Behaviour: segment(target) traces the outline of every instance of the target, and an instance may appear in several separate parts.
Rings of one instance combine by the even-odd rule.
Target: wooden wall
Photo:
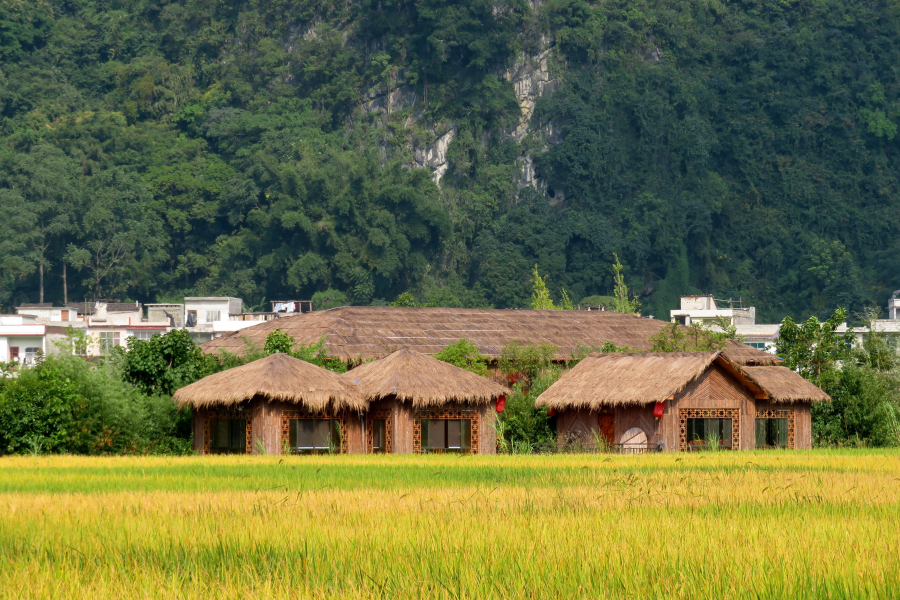
[[[666,449],[680,450],[678,410],[689,408],[728,409],[740,409],[740,449],[755,449],[755,417],[756,409],[754,395],[739,381],[718,364],[713,363],[703,375],[688,385],[681,393],[677,394],[675,400],[667,403],[666,413],[670,413],[664,419],[664,438]]]

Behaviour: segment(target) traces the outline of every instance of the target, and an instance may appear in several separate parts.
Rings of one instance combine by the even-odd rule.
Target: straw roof
[[[825,400],[831,400],[829,396],[818,387],[787,367],[775,366],[758,366],[754,367],[743,367],[743,372],[753,381],[767,392],[775,402],[811,402]]]
[[[292,357],[286,354],[277,353],[241,366],[211,375],[176,391],[174,398],[181,406],[188,405],[198,408],[234,405],[258,397],[273,401],[284,401],[299,404],[312,411],[351,409],[365,410],[368,404],[362,397],[356,384],[346,377]]]
[[[202,345],[204,353],[214,353],[224,350],[237,354],[244,352],[245,340],[259,347],[263,346],[267,335],[276,329],[281,329],[298,343],[313,344],[323,338],[329,355],[345,360],[381,358],[401,348],[409,348],[421,353],[432,355],[463,338],[470,340],[481,353],[490,358],[499,358],[505,345],[516,341],[528,344],[552,344],[559,348],[557,359],[567,359],[582,346],[599,347],[608,341],[620,347],[627,346],[637,350],[649,351],[653,345],[649,338],[670,324],[662,321],[605,311],[565,311],[383,307],[341,307],[271,320],[218,338]],[[774,364],[778,360],[773,356],[730,340],[726,346],[726,352],[738,355],[733,361],[742,364]]]
[[[594,354],[584,359],[541,394],[536,401],[536,407],[546,406],[556,409],[584,408],[594,410],[607,406],[643,404],[662,402],[682,390],[692,381],[702,375],[714,361],[723,359],[719,352],[714,352],[628,354],[622,353]]]
[[[428,408],[442,405],[449,402],[487,403],[500,396],[510,393],[509,389],[474,373],[404,347],[384,358],[362,365],[348,372],[347,377],[358,382],[365,398],[370,401],[393,396],[400,400],[411,402],[414,408]]]

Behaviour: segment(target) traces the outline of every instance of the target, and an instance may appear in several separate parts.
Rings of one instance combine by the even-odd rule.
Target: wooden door
[[[610,445],[615,444],[615,422],[614,415],[599,415],[599,430],[606,443]]]

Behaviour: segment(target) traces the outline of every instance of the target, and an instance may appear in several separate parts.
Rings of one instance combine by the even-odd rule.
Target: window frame
[[[796,411],[792,409],[764,409],[757,410],[755,415],[756,421],[772,419],[787,419],[787,444],[784,449],[796,449]],[[761,450],[766,449],[774,449],[772,448],[756,446],[756,430],[754,430],[754,447]]]
[[[239,455],[242,453],[237,452],[231,453],[211,452],[211,423],[215,420],[245,420],[245,445],[244,454],[252,454],[252,446],[251,442],[252,432],[252,419],[249,411],[211,411],[204,415],[203,424],[204,429],[203,446],[203,455],[220,454],[228,454]]]
[[[480,439],[481,413],[479,409],[461,409],[457,410],[448,410],[418,411],[414,414],[413,435],[413,452],[417,454],[444,453],[478,454]],[[423,443],[428,437],[427,432],[423,437],[423,422],[429,422],[436,420],[469,420],[469,448],[447,448],[443,449],[429,448]]]
[[[291,451],[290,444],[290,421],[294,420],[313,419],[325,419],[337,421],[342,435],[340,437],[340,449],[338,453],[346,455],[349,451],[349,437],[347,434],[347,420],[344,412],[334,413],[325,411],[317,412],[312,412],[293,410],[283,410],[281,414],[281,422],[282,426],[281,431],[280,448],[281,454],[295,454]],[[309,455],[308,453],[297,455]]]

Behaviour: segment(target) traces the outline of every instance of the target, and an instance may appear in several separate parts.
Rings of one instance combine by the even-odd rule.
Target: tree
[[[842,334],[837,333],[837,328],[846,323],[846,309],[839,308],[824,322],[820,322],[815,315],[798,325],[788,316],[782,322],[776,342],[776,351],[787,367],[798,372],[804,377],[821,387],[829,381],[834,379],[841,362],[850,356],[853,343],[853,333],[849,330]]]
[[[159,217],[152,208],[143,182],[135,175],[120,169],[111,169],[94,176],[90,181],[89,194],[92,199],[79,224],[81,243],[68,245],[66,261],[74,267],[88,271],[89,276],[85,282],[96,298],[124,293],[129,289],[147,289],[149,282],[145,276],[164,260],[166,242]]]
[[[127,350],[120,347],[116,347],[117,358],[121,365],[124,380],[132,385],[146,395],[160,394],[171,395],[178,389],[218,370],[215,359],[204,354],[194,343],[186,329],[177,329],[164,334],[156,334],[149,340],[139,340],[134,337],[128,337],[126,345]]]
[[[622,314],[634,314],[640,312],[641,303],[635,298],[630,298],[629,290],[624,281],[623,270],[623,266],[619,260],[618,256],[614,253],[615,261],[613,265],[615,288],[614,286],[615,311]]]
[[[55,247],[62,247],[63,236],[73,230],[73,217],[80,202],[80,188],[77,163],[67,156],[59,149],[46,144],[39,144],[26,154],[18,154],[1,162],[5,174],[0,181],[7,189],[0,189],[0,211],[4,216],[0,229],[12,254],[5,260],[7,267],[20,274],[38,271],[38,301],[43,303],[45,298],[45,272],[53,264],[49,250]]]
[[[649,338],[653,345],[650,352],[686,352],[717,351],[724,350],[726,341],[728,337],[726,333],[708,330],[696,323],[689,326],[682,326],[676,323],[670,323],[664,327],[656,334]]]
[[[435,358],[444,361],[482,376],[488,376],[487,360],[475,346],[467,339],[463,338],[454,343],[448,345],[440,352],[433,357]]]
[[[291,354],[294,346],[294,339],[279,329],[277,329],[267,335],[264,346],[264,354],[268,356],[272,354],[279,353]]]

